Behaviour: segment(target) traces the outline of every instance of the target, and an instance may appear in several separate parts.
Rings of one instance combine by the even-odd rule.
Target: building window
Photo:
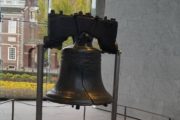
[[[16,60],[16,48],[14,47],[8,47],[8,60]]]
[[[9,21],[8,26],[8,33],[16,33],[17,23],[16,21]]]
[[[8,68],[10,70],[15,70],[15,66],[13,65],[9,65]]]
[[[16,37],[8,37],[8,41],[11,42],[16,42]]]
[[[36,17],[36,12],[35,11],[31,11],[30,14],[30,22],[37,22]]]

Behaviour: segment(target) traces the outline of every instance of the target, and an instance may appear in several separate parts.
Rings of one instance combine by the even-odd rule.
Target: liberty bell
[[[57,15],[53,9],[48,16],[48,35],[44,39],[44,48],[62,48],[62,43],[67,40],[68,36],[72,36],[73,38],[74,45],[70,47],[63,48],[62,53],[61,65],[59,77],[57,82],[54,88],[47,93],[47,99],[53,102],[74,105],[78,108],[81,106],[98,105],[106,105],[112,102],[112,97],[105,89],[102,82],[101,71],[101,53],[104,52],[114,54],[118,51],[118,49],[115,43],[116,42],[117,28],[118,24],[115,19],[110,19],[104,18],[94,17],[89,14],[76,13],[73,15],[64,15],[62,11]],[[92,47],[92,38],[97,38],[99,46],[102,51]]]
[[[62,51],[61,67],[59,77],[57,82],[54,88],[47,93],[47,99],[53,102],[65,104],[75,105],[77,109],[81,106],[98,105],[106,105],[112,102],[112,98],[111,96],[105,89],[102,82],[101,71],[101,53],[102,52],[97,49],[92,47],[91,43],[91,39],[89,43],[88,41],[88,37],[83,35],[79,41],[75,43],[75,45],[68,47],[64,48]]]

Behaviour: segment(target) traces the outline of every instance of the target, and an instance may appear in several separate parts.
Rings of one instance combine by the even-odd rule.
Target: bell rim
[[[60,96],[52,94],[47,94],[45,98],[50,101],[53,102],[61,104],[75,105],[84,106],[99,105],[104,105],[111,104],[112,102],[112,98],[111,98],[104,100],[97,100],[97,99],[93,101],[94,100],[88,99],[83,99],[85,100],[79,99],[80,100],[76,99],[72,99],[64,98]],[[104,101],[106,102],[103,102]]]

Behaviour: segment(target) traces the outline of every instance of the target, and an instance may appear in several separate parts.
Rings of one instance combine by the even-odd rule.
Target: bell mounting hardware
[[[93,38],[96,38],[98,41],[98,43],[103,53],[104,52],[110,53],[114,54],[117,53],[118,49],[116,45],[116,39],[118,23],[117,22],[115,19],[110,19],[110,20],[106,17],[103,19],[98,17],[94,17],[89,14],[91,13],[83,14],[82,12],[76,13],[73,15],[64,15],[62,11],[58,14],[57,15],[53,9],[50,14],[48,16],[48,36],[45,37],[44,43],[44,47],[47,48],[60,48],[61,50],[62,44],[65,40],[66,41],[69,36],[72,36],[74,43],[78,41],[82,33],[86,33],[87,34]]]

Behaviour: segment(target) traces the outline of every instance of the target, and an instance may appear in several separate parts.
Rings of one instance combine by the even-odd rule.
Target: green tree
[[[58,13],[59,11],[63,11],[65,15],[66,14],[71,14],[81,11],[85,13],[90,12],[91,10],[91,0],[52,0],[52,9],[54,10]],[[38,0],[39,12],[37,13],[37,17],[39,24],[39,37],[42,38],[43,38],[43,36],[47,35],[47,23],[48,9],[47,0]]]
[[[38,10],[37,17],[38,21],[39,25],[38,23],[39,27],[39,32],[38,30],[39,38],[43,39],[42,38],[46,35],[47,35],[47,15],[48,17],[47,11],[47,7],[45,6],[47,6],[45,2],[45,0],[38,0],[39,12]]]
[[[91,0],[53,0],[52,3],[52,8],[57,12],[61,10],[66,14],[70,14],[81,11],[85,13],[90,12]]]
[[[63,11],[64,14],[69,14],[67,15],[71,14],[76,13],[80,11],[84,12],[82,13],[87,13],[91,11],[91,0],[52,0],[52,9],[56,11],[56,12]],[[63,43],[63,47],[67,46],[71,44],[72,44],[72,39],[73,38],[69,37],[68,40]]]

